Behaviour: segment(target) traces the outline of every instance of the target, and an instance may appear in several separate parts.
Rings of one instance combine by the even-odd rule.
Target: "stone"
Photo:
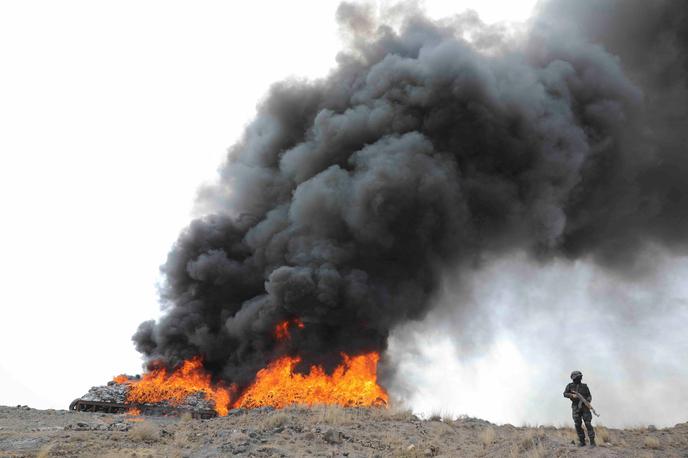
[[[341,432],[333,429],[329,429],[323,434],[323,439],[327,442],[331,444],[341,444],[342,442],[342,436]]]
[[[429,447],[424,450],[424,456],[431,457],[437,455],[438,451],[439,451],[437,447],[432,445],[429,446]]]

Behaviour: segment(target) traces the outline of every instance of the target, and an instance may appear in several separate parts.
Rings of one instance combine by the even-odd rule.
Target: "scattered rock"
[[[435,445],[431,445],[425,449],[423,454],[425,455],[423,456],[429,457],[436,456],[438,453],[438,447],[434,446]]]
[[[323,434],[323,439],[327,442],[331,444],[341,444],[343,441],[341,432],[333,429],[329,429]]]
[[[94,429],[98,429],[93,427],[90,424],[82,422],[78,422],[74,424],[70,424],[64,427],[64,430],[85,431],[93,430]]]
[[[109,425],[105,428],[109,431],[122,431],[124,432],[129,431],[130,427],[128,424],[120,422],[116,422]]]

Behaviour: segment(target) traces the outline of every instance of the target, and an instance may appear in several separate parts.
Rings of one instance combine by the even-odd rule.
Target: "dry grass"
[[[572,428],[566,427],[558,430],[558,432],[559,436],[566,440],[567,442],[571,443],[576,443],[578,438],[576,433],[574,429]]]
[[[547,456],[547,453],[543,445],[539,444],[527,452],[525,456],[528,458],[543,458]]]
[[[520,454],[520,450],[518,444],[515,444],[511,446],[510,453],[510,458],[519,458]]]
[[[489,427],[482,430],[479,435],[479,438],[484,447],[488,447],[496,442],[497,435],[495,429],[491,427]]]
[[[610,433],[608,429],[607,428],[602,426],[598,426],[595,430],[595,435],[598,442],[603,443],[610,443],[611,441]]]
[[[311,418],[314,423],[319,424],[325,424],[335,426],[339,426],[353,423],[357,417],[354,412],[339,406],[333,405],[323,405],[321,406],[314,406],[311,411]]]
[[[403,447],[394,453],[393,456],[396,458],[424,458],[428,456],[433,456],[438,453],[439,453],[439,449],[430,445],[421,443],[417,445],[415,444],[411,444]],[[429,455],[426,454],[426,450],[431,450],[431,454]]]
[[[135,456],[153,456],[152,450],[144,449],[120,449],[116,450],[111,450],[102,452],[97,456],[100,458],[131,458]]]
[[[190,421],[193,420],[192,412],[186,411],[179,416],[179,419],[180,421],[185,423]]]
[[[379,440],[387,449],[396,451],[395,452],[394,456],[413,456],[405,453],[408,451],[412,451],[416,448],[414,444],[410,449],[409,447],[411,445],[407,439],[394,430],[385,430],[379,434]]]
[[[540,448],[540,443],[545,436],[544,432],[536,429],[531,429],[521,436],[520,440],[518,443],[519,449],[522,451],[527,451],[536,450]]]
[[[44,446],[39,450],[36,456],[36,458],[47,458],[50,456],[50,452],[51,452],[54,445],[54,444],[51,443]]]
[[[396,458],[424,458],[429,455],[425,454],[427,450],[431,450],[432,455],[439,453],[438,440],[437,436],[432,434],[419,438],[412,438],[396,429],[388,429],[379,432],[378,438],[380,442],[390,455]],[[373,456],[381,456],[379,455],[370,455]]]
[[[441,421],[443,416],[444,415],[440,412],[438,411],[434,411],[429,414],[428,419],[430,421]]]
[[[652,436],[646,436],[644,439],[644,446],[645,448],[654,449],[659,449],[660,447],[660,443],[658,439],[656,437]]]
[[[130,431],[129,433],[131,437],[134,441],[147,442],[152,442],[160,440],[160,432],[157,426],[153,423],[149,421],[145,421],[135,425]]]
[[[386,421],[410,421],[415,417],[411,410],[399,407],[391,407],[389,408],[378,408],[370,410],[371,416],[372,419]]]
[[[291,417],[287,414],[281,410],[277,410],[272,412],[268,415],[264,417],[260,425],[261,429],[265,430],[269,430],[285,426],[290,421]]]
[[[448,423],[453,422],[457,417],[457,416],[447,411],[439,410],[435,410],[430,412],[429,416],[426,418],[430,421],[440,421]]]

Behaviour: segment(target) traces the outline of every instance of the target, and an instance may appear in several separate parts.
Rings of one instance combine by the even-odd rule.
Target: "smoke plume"
[[[603,269],[625,276],[640,276],[652,268],[652,249],[684,253],[688,239],[688,187],[686,54],[686,18],[679,1],[546,2],[524,32],[484,25],[469,12],[443,21],[431,20],[415,7],[401,6],[377,16],[372,9],[343,2],[336,16],[350,45],[338,55],[338,67],[321,81],[286,81],[273,85],[239,143],[231,147],[217,183],[201,190],[198,204],[204,215],[184,229],[162,268],[161,300],[166,314],[157,322],[142,322],[133,340],[147,360],[172,365],[201,354],[207,368],[218,378],[245,386],[267,362],[287,353],[302,356],[303,367],[319,363],[330,369],[340,362],[340,353],[384,352],[392,330],[409,321],[424,319],[434,303],[444,274],[451,270],[459,279],[471,276],[486,258],[495,259],[522,251],[541,264],[557,259],[586,259]],[[286,342],[277,342],[272,332],[278,322],[297,317],[306,324]]]

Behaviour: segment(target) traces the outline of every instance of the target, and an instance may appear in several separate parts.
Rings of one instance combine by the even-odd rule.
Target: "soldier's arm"
[[[571,399],[573,399],[575,396],[572,392],[569,384],[565,388],[563,395],[565,397]]]
[[[587,392],[586,396],[585,396],[588,402],[592,402],[592,398],[590,390],[588,386],[586,384],[586,392]]]

